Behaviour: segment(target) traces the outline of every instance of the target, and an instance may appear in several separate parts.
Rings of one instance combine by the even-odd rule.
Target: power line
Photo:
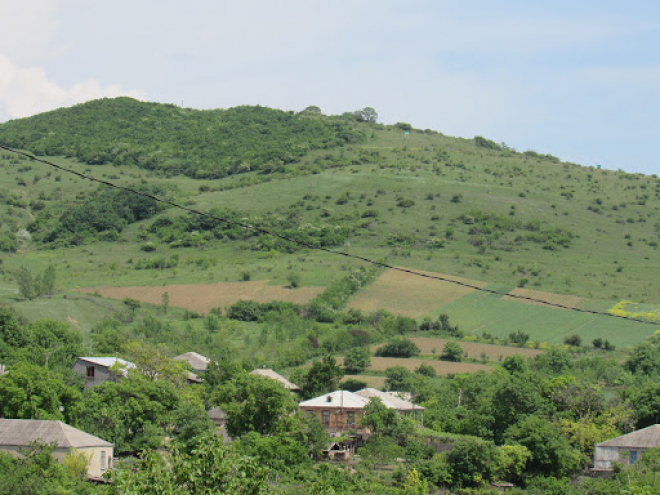
[[[660,322],[627,317],[610,313],[592,310],[559,304],[528,296],[510,293],[505,293],[461,281],[404,268],[398,267],[379,261],[349,253],[315,245],[296,239],[256,226],[224,218],[205,212],[191,208],[153,194],[117,184],[91,176],[37,157],[29,153],[1,145],[0,148],[55,168],[63,172],[72,174],[89,181],[98,183],[108,187],[142,196],[187,212],[193,214],[213,219],[227,224],[241,227],[248,230],[278,238],[307,248],[361,261],[372,265],[397,271],[415,276],[436,280],[454,284],[492,295],[503,296],[553,307],[582,313],[617,318],[625,320],[654,325],[660,325]]]

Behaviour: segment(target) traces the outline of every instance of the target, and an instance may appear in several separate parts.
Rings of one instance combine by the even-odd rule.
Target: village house
[[[363,410],[369,403],[370,399],[362,397],[354,393],[347,391],[335,391],[306,401],[300,402],[299,405],[300,410],[317,417],[327,432],[331,434],[340,434],[349,430],[353,430],[358,431],[360,422],[364,414]]]
[[[86,378],[85,387],[90,388],[109,380],[115,381],[121,376],[126,376],[128,370],[136,368],[135,364],[115,357],[80,357],[73,366],[72,369]]]
[[[256,369],[250,372],[252,374],[257,376],[261,376],[275,380],[279,382],[288,390],[293,393],[298,393],[302,390],[296,385],[291,382],[281,375],[275,372],[274,370],[266,368],[262,369]]]
[[[56,444],[53,455],[56,460],[63,463],[67,455],[71,452],[84,454],[88,460],[87,474],[89,478],[100,478],[104,473],[112,468],[113,444],[70,426],[60,421],[50,420],[0,419],[0,451],[19,457],[22,450],[29,449],[34,443],[47,444]]]
[[[612,464],[616,463],[624,465],[632,465],[641,457],[646,450],[660,446],[660,424],[656,424],[615,438],[595,445],[594,462],[594,471],[611,471],[613,468]]]
[[[195,373],[203,373],[207,371],[209,364],[211,360],[204,356],[195,352],[187,352],[173,358],[174,360],[187,362],[191,367]]]

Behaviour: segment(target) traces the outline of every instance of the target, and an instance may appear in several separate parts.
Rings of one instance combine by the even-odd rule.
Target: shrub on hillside
[[[381,357],[400,357],[407,358],[419,355],[421,351],[417,345],[409,339],[401,338],[396,338],[377,349],[376,356]]]

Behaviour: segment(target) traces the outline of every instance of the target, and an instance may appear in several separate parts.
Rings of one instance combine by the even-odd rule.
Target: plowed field
[[[387,270],[379,278],[350,301],[347,307],[369,312],[384,309],[395,314],[413,317],[420,317],[428,314],[441,305],[451,302],[474,291],[475,289],[450,282],[421,277],[395,270]],[[432,272],[419,272],[480,287],[485,287],[486,283]]]
[[[218,307],[224,308],[242,300],[253,300],[258,302],[283,301],[302,304],[308,302],[323,291],[324,287],[302,287],[295,289],[290,289],[283,286],[268,286],[268,280],[243,282],[225,282],[213,284],[113,287],[108,286],[80,288],[78,291],[92,294],[97,293],[104,297],[117,299],[132,298],[142,302],[161,305],[163,293],[168,292],[170,306],[179,307],[206,314],[213,308]]]

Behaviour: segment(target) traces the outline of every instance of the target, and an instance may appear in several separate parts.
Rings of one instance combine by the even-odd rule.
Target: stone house
[[[48,420],[0,419],[0,451],[16,456],[21,456],[21,450],[28,449],[32,443],[55,444],[53,455],[56,460],[63,463],[66,455],[73,451],[84,454],[89,460],[87,473],[89,478],[100,478],[104,473],[112,468],[113,444],[70,426],[60,421]]]
[[[624,465],[632,465],[641,457],[646,450],[660,446],[660,423],[615,438],[595,445],[594,462],[594,471],[611,471],[613,462]]]
[[[364,414],[364,408],[368,405],[370,400],[348,391],[336,391],[305,401],[299,403],[299,409],[304,412],[315,415],[319,420],[327,432],[331,434],[339,434],[351,430],[358,431],[361,420]]]

